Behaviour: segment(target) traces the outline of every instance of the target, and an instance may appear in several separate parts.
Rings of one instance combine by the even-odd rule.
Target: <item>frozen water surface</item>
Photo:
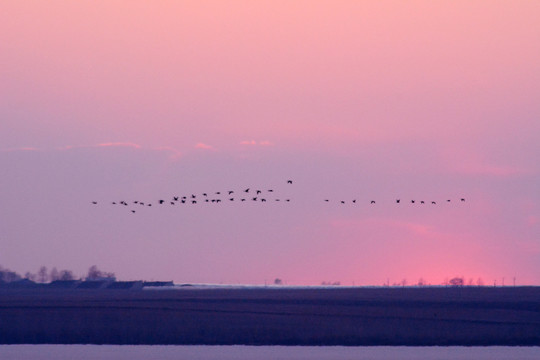
[[[227,360],[240,360],[244,359],[271,360],[283,359],[298,360],[343,360],[348,359],[391,360],[395,359],[410,360],[422,359],[437,360],[487,360],[506,359],[525,360],[540,359],[540,347],[403,347],[383,346],[379,347],[305,346],[165,346],[65,345],[1,345],[0,350],[0,360],[65,360],[69,359],[88,360],[134,360],[145,359],[174,360],[181,359],[204,360],[216,359]]]

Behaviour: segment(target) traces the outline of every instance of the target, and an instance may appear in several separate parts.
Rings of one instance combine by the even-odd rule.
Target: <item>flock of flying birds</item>
[[[262,190],[258,189],[247,188],[241,191],[237,192],[233,190],[212,192],[214,193],[191,194],[190,196],[173,196],[170,200],[160,199],[154,204],[157,206],[168,205],[172,206],[180,204],[189,204],[193,205],[201,203],[207,203],[236,202],[265,202],[270,201],[281,202],[290,202],[291,198],[276,198],[268,199],[274,193],[273,189]],[[154,203],[135,200],[130,203],[122,200],[123,201],[112,201],[111,205],[130,206],[136,206],[153,207]],[[427,202],[423,200],[410,200],[410,203],[415,204],[417,203],[422,204],[430,203],[436,205],[436,201]],[[355,204],[360,203],[355,199],[351,200],[339,200],[338,203],[343,204],[350,203]],[[396,199],[394,203],[398,204],[402,203],[401,199]],[[376,204],[376,200],[370,200],[371,205]],[[293,184],[293,180],[287,180],[287,184]],[[331,199],[323,199],[324,202],[331,202]],[[466,199],[461,197],[459,201],[464,202]],[[130,209],[132,213],[136,213],[136,209]],[[98,201],[92,201],[92,204],[97,205]],[[446,202],[451,202],[451,199],[447,199]]]

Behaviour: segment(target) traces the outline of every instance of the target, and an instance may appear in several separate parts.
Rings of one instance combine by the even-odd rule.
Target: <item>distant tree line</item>
[[[14,271],[4,268],[0,264],[0,283],[8,283],[18,281],[25,279],[39,283],[47,283],[55,281],[63,281],[76,280],[77,278],[71,270],[58,270],[55,266],[50,270],[45,266],[41,266],[36,273],[27,272],[22,276]],[[469,278],[468,280],[462,276],[447,278],[443,281],[442,285],[455,287],[466,286],[484,286],[485,284],[482,278],[475,279]],[[115,280],[115,274],[111,272],[100,271],[96,265],[92,265],[89,269],[84,280],[90,281],[101,280]],[[392,286],[397,287],[403,287],[408,286],[407,278],[400,281],[392,283],[388,280],[383,286],[388,287]],[[417,283],[409,285],[418,287],[431,286],[426,280],[420,278]],[[339,286],[342,284],[338,281],[323,281],[320,285],[327,286]],[[283,285],[284,281],[277,277],[273,282],[276,285]],[[512,281],[515,287],[515,276]],[[504,286],[504,279],[501,285]],[[497,286],[495,281],[494,286]]]
[[[63,281],[76,280],[77,278],[71,270],[58,270],[55,266],[49,271],[46,266],[41,266],[36,273],[27,272],[22,276],[14,271],[4,268],[0,264],[0,283],[8,283],[18,281],[25,279],[39,283],[46,283],[56,281]],[[100,271],[96,265],[92,265],[88,270],[86,280],[115,279],[115,273]]]
[[[450,278],[445,278],[441,285],[448,286],[484,286],[485,284],[482,278],[478,278],[477,280],[470,278],[467,281],[466,278],[462,276]],[[424,278],[420,278],[416,284],[411,284],[411,286],[423,287],[426,286],[431,286],[431,284],[427,282]],[[383,286],[402,286],[403,287],[408,285],[407,279],[404,279],[399,282],[394,283],[391,285],[389,281]]]
[[[0,283],[3,282],[12,282],[21,280],[22,278],[20,275],[15,272],[8,269],[4,269],[0,264]]]

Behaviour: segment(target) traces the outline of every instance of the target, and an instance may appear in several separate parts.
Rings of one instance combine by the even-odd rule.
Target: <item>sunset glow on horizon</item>
[[[177,282],[269,284],[279,277],[289,284],[312,285],[335,281],[347,285],[415,284],[421,279],[436,286],[455,276],[490,285],[497,284],[540,285],[540,65],[540,2],[442,1],[76,1],[7,1],[0,2],[0,247],[0,265],[22,273],[44,266],[71,269],[82,276],[91,265],[116,273],[119,279],[173,280]],[[170,205],[173,196],[193,195],[203,200],[196,204]],[[221,203],[204,202],[203,193],[229,192],[234,201],[223,195]],[[266,202],[251,201],[251,191],[272,189]],[[133,201],[152,203],[152,207],[133,207]],[[246,202],[239,201],[243,190],[251,188]],[[111,202],[129,201],[131,206],[119,207]]]

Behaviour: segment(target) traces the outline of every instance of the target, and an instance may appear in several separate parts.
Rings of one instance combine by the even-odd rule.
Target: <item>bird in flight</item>
[[[123,201],[114,201],[109,203],[114,205],[118,204],[126,206],[133,204],[150,207],[154,204],[161,205],[168,201],[171,205],[177,205],[180,200],[182,204],[213,203],[219,203],[223,201],[216,197],[212,199],[213,196],[208,197],[210,193],[205,192],[200,195],[192,194],[185,196],[173,196],[171,200],[159,199],[154,203],[137,200],[129,202]],[[263,187],[253,190],[255,193],[254,195],[251,188],[246,188],[238,190],[231,190],[223,191],[223,195],[228,194],[229,196],[223,199],[224,202],[229,201],[245,202],[250,200],[254,201],[267,202],[275,201],[280,202],[290,202],[292,199],[276,198],[270,199],[261,197],[263,192],[272,193],[276,191],[276,189],[270,189],[267,187]],[[333,199],[332,201],[341,204],[348,204],[347,202],[354,204],[361,204],[363,200],[353,199],[343,200]],[[417,200],[413,199],[409,201],[413,204],[426,204],[430,203],[436,205],[437,201],[423,200]],[[256,195],[250,199],[248,194],[245,198],[237,197],[231,197],[231,195],[236,193],[236,191],[247,193],[251,193],[252,196]],[[446,199],[446,202],[450,203],[453,199],[454,202],[465,202],[466,198],[456,198]],[[393,198],[396,204],[401,204],[401,199],[397,198]],[[292,184],[294,180],[286,180],[286,184]],[[96,206],[99,202],[94,200],[90,202]],[[323,202],[329,202],[330,198],[323,198]],[[370,200],[370,204],[376,204],[376,200]],[[218,191],[214,193],[220,196],[221,192]],[[127,209],[133,213],[137,212],[132,209]],[[440,199],[439,203],[445,201]],[[408,200],[404,200],[406,204]],[[264,188],[267,190],[262,190]]]

